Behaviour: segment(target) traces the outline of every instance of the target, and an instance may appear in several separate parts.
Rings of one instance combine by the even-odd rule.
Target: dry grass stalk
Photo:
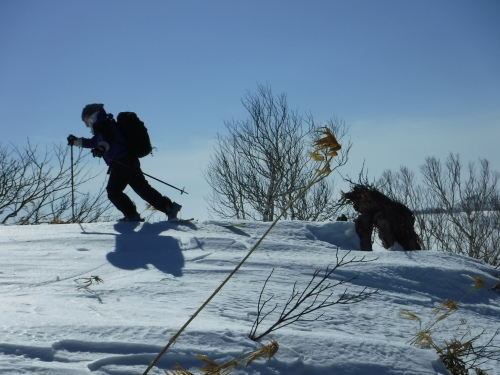
[[[433,331],[427,330],[423,330],[425,331],[420,331],[415,334],[415,337],[411,343],[412,345],[425,346],[431,346],[435,348],[437,348],[436,347],[432,338]]]
[[[338,151],[341,149],[341,145],[339,144],[337,140],[328,127],[323,127],[316,132],[320,133],[324,137],[319,139],[314,142],[314,151],[310,153],[311,158],[316,161],[321,162],[325,162],[324,167],[316,171],[321,175],[327,175],[331,173],[330,162],[329,164],[330,159],[338,155]]]
[[[475,283],[471,288],[459,301],[460,302],[472,292],[475,290],[479,290],[483,288],[485,284],[484,280],[482,279],[478,276],[471,276],[475,281]]]
[[[477,276],[472,276],[472,277],[476,282],[474,286],[473,285],[473,289],[478,290],[483,288],[485,284],[484,280]]]
[[[317,132],[323,135],[323,138],[318,139],[314,143],[315,149],[313,153],[317,154],[321,151],[325,151],[327,157],[333,157],[338,155],[337,151],[341,150],[341,146],[329,128],[325,126],[321,128]],[[325,160],[323,159],[318,161]]]
[[[263,358],[269,360],[279,351],[279,344],[273,340],[267,345],[263,346],[259,349],[245,354],[220,365],[203,355],[198,355],[198,358],[206,364],[199,369],[203,375],[227,375],[234,371],[237,367],[242,365],[246,367],[256,360]],[[164,372],[168,375],[196,375],[184,369],[180,365],[176,365],[174,370],[170,372],[166,371]]]
[[[458,303],[455,301],[451,299],[447,299],[442,302],[440,307],[434,311],[436,311],[436,315],[442,308],[445,308],[451,310],[458,310]]]
[[[413,313],[408,311],[402,310],[401,312],[402,316],[403,314],[402,319],[410,320],[421,321],[420,317]]]
[[[147,375],[149,372],[177,339],[180,335],[198,315],[219,292],[232,277],[243,265],[251,255],[260,245],[274,227],[284,216],[297,200],[301,199],[312,186],[320,181],[333,171],[330,168],[330,162],[337,154],[341,147],[330,129],[325,126],[319,131],[324,137],[319,139],[314,143],[315,149],[312,154],[318,155],[322,152],[326,154],[325,164],[322,168],[318,169],[317,173],[306,187],[293,199],[289,203],[282,212],[275,220],[247,254],[228,276],[216,289],[200,307],[173,336],[168,343],[160,352],[143,373],[143,375]]]
[[[78,290],[82,289],[86,289],[88,288],[92,285],[94,285],[94,281],[97,284],[105,282],[98,276],[92,276],[88,277],[84,277],[76,279],[75,278],[75,282],[80,283],[80,282],[84,284],[76,289]]]

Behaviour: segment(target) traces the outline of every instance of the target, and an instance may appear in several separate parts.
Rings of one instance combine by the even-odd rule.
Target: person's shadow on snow
[[[114,229],[120,234],[116,234],[116,244],[115,251],[107,254],[107,258],[110,263],[116,267],[127,270],[133,270],[141,268],[148,269],[152,266],[163,272],[171,274],[174,276],[182,276],[182,269],[184,266],[184,259],[180,245],[178,240],[169,236],[160,236],[161,232],[169,229],[168,224],[162,223],[144,223],[138,232],[134,230],[139,226],[139,223],[129,222],[120,222],[114,225]]]

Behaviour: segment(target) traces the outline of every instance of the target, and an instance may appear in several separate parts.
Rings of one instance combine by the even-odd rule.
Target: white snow
[[[117,375],[142,374],[170,339],[236,266],[271,224],[250,221],[243,226],[232,228],[221,226],[230,222],[212,220],[182,225],[167,223],[112,223],[23,226],[0,226],[0,374],[78,375],[82,374]],[[418,322],[402,319],[401,310],[411,311],[427,322],[432,321],[432,311],[444,299],[460,299],[475,283],[473,276],[480,276],[487,284],[480,290],[474,291],[459,304],[459,310],[440,324],[434,339],[451,339],[460,319],[465,319],[472,334],[484,332],[487,339],[500,323],[500,293],[491,290],[500,271],[477,260],[444,252],[426,251],[408,252],[376,248],[374,252],[359,252],[359,242],[352,222],[333,222],[317,223],[284,221],[279,223],[238,272],[191,324],[149,374],[163,374],[177,363],[198,375],[197,367],[204,364],[195,357],[200,353],[221,363],[260,347],[247,337],[256,316],[260,292],[273,267],[274,272],[267,285],[265,296],[275,295],[270,305],[279,304],[279,312],[292,292],[294,282],[301,291],[305,288],[315,270],[336,265],[336,256],[367,260],[371,262],[347,264],[333,274],[334,281],[356,277],[347,287],[349,296],[366,288],[379,291],[364,301],[349,305],[335,305],[321,311],[332,319],[327,321],[299,322],[271,333],[261,341],[266,344],[272,339],[279,343],[281,349],[271,361],[258,360],[247,367],[240,368],[233,374],[292,375],[318,375],[322,374],[373,375],[447,374],[434,349],[415,347],[409,343],[419,328]],[[500,375],[499,362],[489,362],[481,366],[492,375]],[[91,276],[97,276],[104,281],[80,289]],[[334,297],[343,294],[345,286],[334,289]]]

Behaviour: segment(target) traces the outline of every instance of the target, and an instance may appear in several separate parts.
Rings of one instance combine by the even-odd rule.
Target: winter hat
[[[86,105],[82,111],[82,120],[87,116],[104,109],[104,104],[100,104],[94,103],[95,104],[90,104]]]

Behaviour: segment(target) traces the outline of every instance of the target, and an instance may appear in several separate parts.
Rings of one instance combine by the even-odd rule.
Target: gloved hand
[[[73,146],[75,141],[77,138],[77,137],[71,134],[67,137],[68,145],[69,146]]]
[[[93,157],[99,157],[99,158],[103,157],[106,150],[104,146],[99,146],[91,150]]]
[[[82,138],[75,137],[74,135],[69,135],[67,139],[68,140],[68,144],[69,146],[73,146],[82,147]]]

